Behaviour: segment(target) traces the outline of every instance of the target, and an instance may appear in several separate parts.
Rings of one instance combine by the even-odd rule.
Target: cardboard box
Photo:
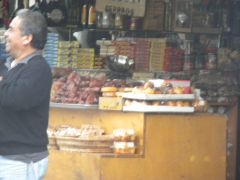
[[[99,100],[99,109],[106,110],[122,110],[123,106],[123,98],[121,97],[100,97]]]

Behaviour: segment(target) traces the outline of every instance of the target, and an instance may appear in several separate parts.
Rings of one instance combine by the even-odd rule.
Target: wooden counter
[[[94,124],[99,125],[106,130],[107,133],[111,133],[114,128],[134,128],[139,138],[137,155],[123,155],[119,156],[112,154],[102,154],[71,152],[67,152],[55,150],[50,150],[50,156],[49,167],[46,180],[80,180],[174,180],[226,180],[227,172],[227,116],[206,114],[162,114],[113,111],[105,111],[94,109],[77,109],[51,108],[50,115],[50,125],[53,126],[67,124],[79,127],[83,124]]]

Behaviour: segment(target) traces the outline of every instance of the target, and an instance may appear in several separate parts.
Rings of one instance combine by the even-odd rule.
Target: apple
[[[189,86],[185,87],[183,87],[183,94],[191,94],[192,92],[192,88]]]

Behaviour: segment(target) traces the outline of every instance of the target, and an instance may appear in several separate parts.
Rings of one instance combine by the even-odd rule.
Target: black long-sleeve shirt
[[[48,125],[49,111],[50,89],[51,91],[52,77],[51,70],[44,58],[39,54],[34,54],[26,58],[26,60],[18,64],[7,72],[4,76],[2,81],[0,81],[0,155],[5,155],[26,154],[46,151],[47,149],[48,139],[46,131]]]

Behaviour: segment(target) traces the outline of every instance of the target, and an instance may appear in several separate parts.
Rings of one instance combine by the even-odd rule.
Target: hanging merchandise
[[[35,4],[34,2],[33,6],[30,7],[31,10],[36,11],[40,11],[40,0],[35,0]]]
[[[235,35],[239,35],[240,33],[240,10],[239,12],[240,6],[240,1],[234,1],[232,4],[231,10],[230,14],[232,18],[231,19],[231,23],[230,23],[231,25],[230,30],[231,28],[231,33]]]
[[[46,0],[42,0],[39,4],[39,8],[41,12],[44,16],[46,18],[47,18],[48,6],[48,4]]]
[[[51,0],[47,6],[46,15],[48,26],[61,26],[66,24],[67,18],[67,14],[65,6],[61,4],[58,0]]]
[[[46,0],[41,0],[43,1],[39,0],[35,0],[35,3],[28,9],[34,10],[32,11],[36,11],[40,12],[47,20],[48,5]]]
[[[3,25],[7,28],[10,22],[9,11],[9,1],[7,0],[3,0],[2,12],[3,14]]]
[[[71,0],[65,0],[65,6],[67,10],[67,15],[68,19],[67,24],[70,25],[79,25],[80,23],[81,15],[80,11],[81,13],[81,3],[82,3],[81,1]]]
[[[16,15],[17,11],[24,8],[24,5],[23,0],[16,0],[15,2],[14,9],[10,16],[10,20],[12,20]]]
[[[0,0],[0,9],[1,7],[0,16],[0,27],[4,26],[3,25],[4,12],[2,11],[4,10],[3,7],[4,7],[3,4],[4,6],[3,2],[4,4],[3,0]]]

